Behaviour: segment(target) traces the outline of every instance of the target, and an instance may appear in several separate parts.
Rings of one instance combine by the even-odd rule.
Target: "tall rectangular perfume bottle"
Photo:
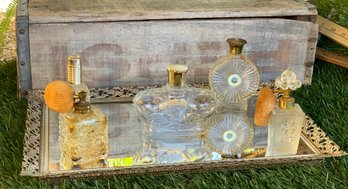
[[[276,87],[283,89],[277,92],[285,93],[279,100],[279,105],[272,110],[270,120],[268,126],[268,144],[266,152],[266,156],[279,156],[294,155],[297,153],[302,127],[304,123],[305,115],[300,106],[296,104],[294,98],[289,96],[290,90],[294,90],[300,87],[301,83],[296,77],[295,73],[289,69],[284,71],[281,76],[276,79]]]
[[[106,116],[102,112],[101,110],[91,105],[89,101],[89,91],[87,86],[82,81],[81,72],[80,57],[76,56],[70,56],[68,60],[68,81],[74,90],[75,95],[74,108],[69,113],[60,113],[59,118],[59,141],[61,152],[60,168],[63,170],[79,169],[94,168],[104,166],[108,153],[108,124]]]

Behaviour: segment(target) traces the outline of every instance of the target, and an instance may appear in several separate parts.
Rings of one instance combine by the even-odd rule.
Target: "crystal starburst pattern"
[[[217,94],[220,97],[226,101],[231,102],[239,102],[243,101],[247,99],[257,90],[259,81],[259,76],[258,71],[255,65],[251,62],[243,55],[234,55],[230,54],[225,57],[225,59],[222,59],[221,62],[214,65],[211,70],[209,78],[209,82],[211,87]]]
[[[241,116],[240,114],[219,114],[211,117],[207,122],[207,129],[206,131],[207,143],[210,149],[211,150],[219,153],[225,156],[229,156],[237,154],[240,151],[249,146],[253,139],[253,129],[248,120],[245,116]]]

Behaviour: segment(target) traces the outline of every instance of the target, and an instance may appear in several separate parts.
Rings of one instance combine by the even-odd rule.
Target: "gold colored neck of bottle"
[[[289,110],[294,109],[295,105],[295,100],[294,98],[290,96],[290,90],[288,89],[289,90],[284,90],[283,93],[283,98],[282,96],[279,100],[279,108],[283,109],[284,110]]]
[[[79,101],[78,102],[74,104],[75,111],[79,113],[87,113],[91,110],[91,106],[90,101],[89,103],[86,99],[87,97],[87,93],[86,91],[82,91],[78,93],[78,97]]]
[[[188,70],[188,67],[183,65],[175,64],[171,64],[167,66],[168,80],[168,85],[172,87],[177,87],[184,86],[185,84],[186,74]]]
[[[238,55],[242,53],[243,46],[247,43],[247,41],[243,39],[237,38],[229,38],[231,39],[227,39],[227,43],[229,44],[230,48],[230,53],[234,55]]]
[[[242,53],[242,47],[230,47],[230,53],[234,55],[238,55]]]
[[[76,84],[76,85],[81,83],[82,81],[81,66],[80,57],[76,55],[73,55],[68,57],[68,83],[72,84]]]

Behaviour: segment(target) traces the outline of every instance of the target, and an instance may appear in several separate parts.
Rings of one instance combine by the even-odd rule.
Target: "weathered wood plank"
[[[316,10],[311,6],[305,3],[298,2],[294,0],[203,0],[192,0],[188,1],[184,0],[177,0],[173,1],[163,0],[136,0],[132,1],[126,0],[86,0],[82,1],[76,0],[29,0],[30,23],[47,23],[70,22],[114,21],[137,20],[170,19],[216,18],[261,17],[277,17],[288,16],[311,15],[317,15]]]
[[[218,58],[227,54],[228,50],[226,39],[233,37],[245,38],[248,42],[244,49],[245,54],[256,64],[261,74],[261,81],[267,81],[273,79],[288,67],[292,68],[301,80],[307,82],[311,80],[305,79],[310,73],[306,72],[306,63],[312,58],[314,62],[314,49],[307,51],[317,42],[313,37],[313,31],[317,30],[317,26],[313,23],[292,20],[264,18],[266,19],[238,19],[204,20],[158,21],[120,22],[90,23],[48,24],[30,24],[30,47],[33,88],[44,88],[47,83],[53,80],[66,80],[66,61],[69,54],[77,53],[82,56],[83,70],[83,79],[88,86],[93,87],[144,85],[162,84],[166,82],[166,73],[165,68],[167,64],[174,63],[185,64],[189,66],[188,82],[194,82],[199,83],[208,81],[208,72],[213,62]]]

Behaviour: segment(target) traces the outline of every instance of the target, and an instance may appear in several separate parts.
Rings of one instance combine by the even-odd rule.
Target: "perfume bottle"
[[[78,102],[74,104],[74,108],[73,111],[59,115],[59,140],[61,152],[61,160],[60,164],[61,170],[96,168],[104,166],[108,153],[108,128],[107,119],[101,110],[91,105],[87,100],[87,92],[82,91],[77,94]]]
[[[135,159],[138,164],[157,163],[165,163],[190,162],[203,160],[207,154],[204,145],[204,129],[202,124],[208,116],[214,112],[216,101],[216,96],[214,92],[206,89],[196,88],[190,87],[185,84],[185,79],[188,68],[183,65],[173,64],[167,66],[168,78],[168,84],[160,88],[150,89],[139,92],[133,99],[133,104],[141,119],[145,124],[144,129],[143,150],[137,154]]]
[[[234,111],[247,111],[247,100],[255,93],[258,88],[259,82],[259,75],[258,71],[256,67],[246,56],[242,54],[242,47],[247,43],[245,39],[231,38],[226,40],[230,47],[230,53],[227,55],[219,59],[215,62],[210,70],[209,77],[209,84],[212,90],[215,91],[219,99],[223,102],[223,106],[227,107]]]
[[[98,108],[91,106],[88,87],[82,83],[80,58],[77,56],[70,56],[68,59],[68,81],[69,83],[61,81],[54,81],[47,85],[44,96],[46,104],[50,109],[59,113],[59,143],[61,152],[60,167],[61,170],[81,169],[94,168],[104,166],[108,153],[108,124],[107,119],[103,113]]]
[[[305,119],[305,115],[300,106],[296,104],[294,98],[290,97],[290,91],[295,90],[301,86],[301,81],[296,79],[295,73],[289,69],[287,69],[282,73],[280,77],[276,78],[275,86],[281,89],[281,90],[276,91],[284,94],[279,100],[279,104],[273,109],[271,113],[270,118],[268,125],[268,143],[266,152],[266,156],[277,156],[296,155],[298,147],[302,128]]]
[[[206,136],[207,146],[212,155],[214,153],[218,153],[224,158],[231,158],[235,155],[242,152],[245,148],[249,147],[252,143],[254,135],[254,131],[252,126],[250,122],[245,113],[241,112],[235,112],[233,113],[217,113],[211,116],[208,120],[206,124]]]

